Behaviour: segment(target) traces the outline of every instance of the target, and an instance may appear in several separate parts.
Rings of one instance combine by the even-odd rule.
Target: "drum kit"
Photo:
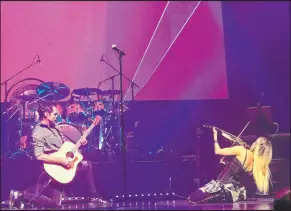
[[[114,99],[114,96],[120,94],[120,90],[101,90],[97,88],[81,88],[70,91],[69,87],[64,84],[56,82],[44,82],[38,85],[32,84],[21,87],[14,92],[10,99],[10,108],[7,109],[8,119],[11,119],[14,115],[18,117],[19,125],[19,140],[17,140],[17,151],[11,153],[11,158],[21,154],[31,157],[32,147],[31,133],[34,126],[39,120],[38,110],[39,104],[51,103],[52,102],[56,104],[58,114],[56,122],[56,127],[71,141],[77,142],[82,134],[92,123],[96,115],[102,116],[102,120],[100,124],[87,139],[88,141],[88,145],[86,149],[90,150],[92,147],[96,149],[109,151],[113,152],[117,150],[120,145],[119,135],[120,127],[119,129],[120,123],[119,123],[121,111],[125,112],[129,109],[124,105],[123,109],[120,108],[120,102],[109,99]],[[66,101],[61,101],[68,97],[71,93],[70,99]]]

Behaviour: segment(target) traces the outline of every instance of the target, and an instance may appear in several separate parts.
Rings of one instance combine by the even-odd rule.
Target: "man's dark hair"
[[[42,120],[45,118],[45,112],[51,113],[53,111],[53,107],[56,106],[56,103],[39,103],[38,114],[39,112],[39,119]]]

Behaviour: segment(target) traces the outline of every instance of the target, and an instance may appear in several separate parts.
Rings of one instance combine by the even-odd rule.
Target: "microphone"
[[[113,44],[112,47],[112,49],[116,51],[120,54],[123,55],[127,55],[123,52],[125,51],[123,51],[116,46],[118,45]]]
[[[37,62],[39,62],[41,69],[42,67],[42,63],[40,59],[40,56],[38,55],[37,54],[38,58]]]

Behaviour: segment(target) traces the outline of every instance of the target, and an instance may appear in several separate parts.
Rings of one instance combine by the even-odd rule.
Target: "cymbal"
[[[78,95],[86,96],[98,94],[100,95],[103,92],[99,89],[95,88],[81,88],[79,89],[74,89],[72,92],[73,94]]]
[[[36,90],[38,96],[46,100],[53,101],[61,100],[67,97],[70,93],[70,89],[65,85],[61,83],[57,82],[46,82],[39,85]]]
[[[36,92],[36,90],[27,90],[22,93],[18,95],[14,96],[14,98],[19,100],[26,101],[31,101],[39,98],[39,97]]]
[[[116,95],[120,94],[120,90],[103,90],[101,94],[101,95],[105,96],[110,95]]]

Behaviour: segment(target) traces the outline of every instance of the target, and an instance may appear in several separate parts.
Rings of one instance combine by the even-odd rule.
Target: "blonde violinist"
[[[205,203],[211,201],[223,201],[234,202],[246,199],[246,191],[245,187],[241,185],[237,178],[241,174],[247,174],[253,177],[253,180],[259,192],[263,194],[267,194],[269,190],[270,172],[269,165],[272,159],[272,146],[270,141],[265,137],[259,137],[249,148],[237,137],[217,128],[213,127],[214,149],[216,155],[227,156],[233,156],[234,158],[221,172],[216,179],[208,183],[194,192],[192,192],[188,198],[189,202],[194,203]],[[221,132],[221,135],[230,140],[241,144],[240,145],[226,148],[221,148],[218,142],[218,131]]]

